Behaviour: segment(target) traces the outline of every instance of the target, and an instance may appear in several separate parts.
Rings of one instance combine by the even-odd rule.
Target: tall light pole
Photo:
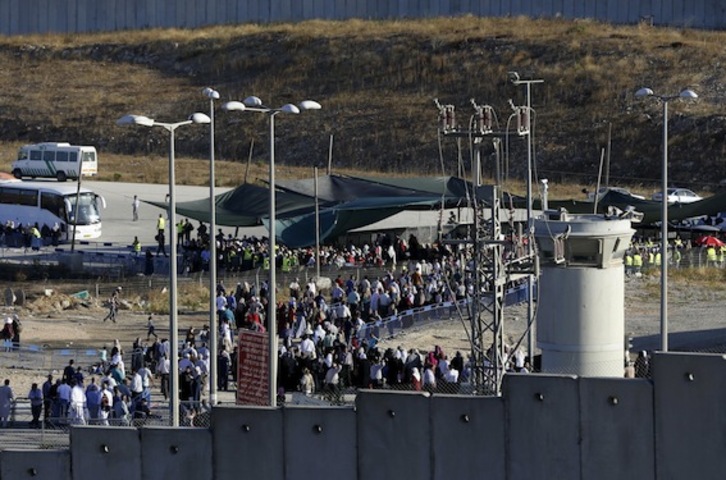
[[[148,117],[139,115],[127,115],[116,121],[117,125],[138,125],[148,127],[161,127],[167,130],[170,134],[169,163],[169,189],[170,265],[169,277],[170,286],[169,304],[170,314],[170,377],[169,381],[170,399],[170,415],[173,427],[179,427],[179,399],[178,340],[177,295],[177,249],[175,204],[175,131],[178,127],[194,123],[211,123],[210,117],[202,113],[194,113],[185,121],[174,123],[166,123],[158,122]]]
[[[216,262],[217,258],[216,247],[216,213],[215,190],[215,134],[214,111],[214,101],[220,98],[219,92],[207,86],[201,93],[209,99],[210,115],[210,184],[210,230],[209,243],[210,253],[209,276],[210,302],[209,319],[210,331],[209,346],[210,356],[209,381],[210,403],[214,407],[217,403],[217,389],[218,367],[217,363],[218,337],[216,311]]]
[[[532,245],[533,241],[532,222],[532,214],[533,204],[532,193],[533,145],[531,122],[532,117],[531,100],[531,88],[532,84],[544,83],[544,79],[521,79],[517,72],[512,71],[507,73],[510,82],[515,85],[526,85],[526,98],[527,116],[529,123],[527,137],[527,177],[526,181],[527,213],[527,253],[531,260],[533,254]],[[532,328],[534,323],[533,290],[534,278],[532,274],[528,274],[528,309],[527,313],[528,321],[528,329],[527,342],[530,365],[534,366],[534,343],[532,333]]]
[[[276,225],[275,180],[275,116],[279,113],[286,113],[297,114],[305,110],[321,110],[321,104],[311,100],[305,100],[297,105],[291,104],[286,104],[278,108],[272,108],[264,106],[260,98],[251,95],[242,102],[236,101],[226,102],[221,109],[228,111],[249,111],[267,114],[269,121],[270,144],[269,187],[270,196],[269,201],[270,205],[269,210],[269,266],[268,323],[269,347],[269,396],[270,406],[277,406],[276,380],[277,376],[277,343],[276,308]]]
[[[656,95],[651,88],[641,88],[634,95],[639,98],[646,97],[653,97],[659,99],[663,106],[663,140],[662,148],[663,152],[662,163],[661,234],[661,280],[660,317],[661,339],[661,351],[668,352],[668,305],[667,301],[668,267],[668,196],[667,192],[668,186],[668,102],[677,98],[690,99],[695,99],[699,97],[692,89],[684,89],[677,95]]]

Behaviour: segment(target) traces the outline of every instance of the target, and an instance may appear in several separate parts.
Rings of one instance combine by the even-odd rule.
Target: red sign
[[[269,381],[269,339],[268,334],[243,329],[240,331],[238,343],[238,364],[237,401],[238,405],[270,406]]]

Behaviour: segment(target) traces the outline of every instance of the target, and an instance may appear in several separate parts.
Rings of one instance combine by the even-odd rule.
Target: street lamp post
[[[185,121],[174,123],[166,123],[158,122],[148,117],[139,115],[127,115],[116,121],[117,125],[138,125],[148,127],[161,127],[167,130],[170,134],[169,161],[169,197],[170,249],[170,286],[169,291],[170,327],[170,377],[169,381],[170,407],[170,415],[173,427],[179,427],[179,386],[178,353],[177,283],[177,249],[175,204],[175,131],[178,127],[194,123],[211,123],[210,117],[201,113],[195,113]]]
[[[667,301],[668,267],[668,196],[667,192],[668,184],[668,102],[677,98],[690,99],[695,99],[699,97],[692,89],[685,89],[677,95],[656,95],[651,88],[641,88],[634,95],[639,98],[646,97],[653,97],[659,99],[663,106],[663,140],[662,148],[663,152],[662,163],[661,233],[661,281],[660,306],[661,351],[668,352],[668,305]]]
[[[242,102],[236,101],[226,102],[221,109],[228,111],[249,111],[267,114],[269,119],[270,145],[269,186],[269,244],[268,248],[269,262],[268,324],[269,346],[269,398],[270,406],[276,407],[277,403],[276,379],[277,375],[277,343],[276,308],[276,219],[275,186],[275,116],[279,113],[286,113],[297,114],[305,110],[319,110],[322,106],[315,101],[309,100],[303,101],[298,105],[286,104],[278,108],[272,108],[264,106],[260,98],[251,95]]]
[[[533,252],[532,245],[533,241],[532,230],[532,212],[533,208],[532,189],[533,149],[533,143],[531,125],[532,114],[531,103],[531,88],[532,84],[544,83],[544,79],[521,79],[517,72],[512,71],[507,74],[512,85],[526,85],[526,97],[527,117],[529,121],[527,137],[527,177],[526,182],[527,212],[526,216],[527,222],[527,240],[528,238],[527,251],[528,255],[531,259]],[[534,279],[532,274],[528,274],[528,302],[527,321],[528,325],[527,344],[530,365],[534,365],[534,342],[532,333],[532,329],[534,321],[533,290]]]
[[[210,253],[209,276],[210,302],[209,319],[210,331],[209,346],[210,356],[209,381],[210,403],[214,407],[217,403],[217,389],[218,367],[217,363],[218,337],[216,311],[216,263],[217,259],[215,234],[216,230],[215,174],[215,135],[214,112],[214,100],[221,98],[219,92],[207,86],[201,93],[209,99],[210,113],[210,198],[209,202],[210,212],[210,228],[209,243]]]

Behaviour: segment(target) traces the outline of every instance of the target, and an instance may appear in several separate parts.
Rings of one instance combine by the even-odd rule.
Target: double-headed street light
[[[170,320],[170,377],[169,381],[170,401],[170,416],[172,420],[172,426],[179,427],[179,403],[178,338],[177,299],[177,249],[175,204],[175,131],[178,127],[194,123],[203,124],[210,123],[211,119],[203,113],[194,113],[187,120],[175,123],[166,123],[158,122],[148,117],[140,115],[127,115],[118,119],[116,123],[121,126],[134,125],[149,127],[161,127],[167,130],[170,134],[169,163],[169,201],[170,245],[170,293],[169,298]]]
[[[218,347],[218,333],[216,311],[216,263],[217,259],[216,246],[216,212],[215,189],[215,135],[214,112],[214,101],[220,98],[219,92],[207,86],[201,93],[209,99],[210,116],[210,169],[209,192],[210,198],[209,202],[210,214],[209,249],[210,249],[209,278],[210,301],[209,314],[210,335],[209,344],[210,357],[209,379],[210,404],[214,407],[217,403],[217,389],[218,367],[217,363]]]
[[[680,98],[685,99],[698,99],[697,93],[690,89],[685,89],[676,95],[657,95],[651,88],[641,88],[634,95],[639,98],[646,97],[653,97],[659,99],[663,105],[663,135],[662,180],[661,217],[661,295],[660,302],[661,351],[668,352],[668,314],[667,297],[668,251],[668,195],[667,191],[668,187],[668,101]]]
[[[278,108],[272,108],[264,106],[260,98],[251,95],[242,102],[236,101],[226,102],[221,109],[228,111],[247,111],[267,114],[269,118],[270,146],[269,185],[269,248],[269,287],[268,300],[269,370],[269,402],[272,407],[277,405],[277,393],[276,389],[277,371],[276,284],[276,216],[275,181],[275,116],[279,113],[297,114],[305,110],[321,110],[321,105],[317,102],[310,100],[305,100],[297,105],[291,104],[286,104]]]

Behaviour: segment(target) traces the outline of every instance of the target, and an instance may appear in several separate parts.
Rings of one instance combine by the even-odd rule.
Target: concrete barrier
[[[141,448],[142,480],[181,479],[181,478],[212,479],[212,435],[210,429],[190,428],[154,427],[140,429],[141,435]]]
[[[103,427],[80,426],[72,428],[70,436],[71,446],[72,480],[127,480],[131,478],[141,478],[141,451],[139,431],[135,428],[127,427]]]
[[[375,480],[408,478],[422,480],[431,479],[431,433],[429,412],[430,406],[428,394],[415,392],[389,392],[374,390],[364,390],[357,395],[356,403],[358,474],[358,480]]]
[[[221,480],[246,478],[253,479],[284,480],[284,463],[282,459],[284,444],[283,439],[282,410],[268,407],[219,407],[212,410],[213,453],[214,479]],[[325,461],[323,456],[320,461]],[[243,478],[239,472],[243,472]]]
[[[3,450],[0,454],[0,479],[17,480],[31,478],[38,480],[71,480],[71,470],[70,451],[66,450]]]
[[[355,478],[354,474],[357,470],[356,445],[356,414],[352,407],[312,407],[301,406],[283,408],[285,478],[289,480],[312,479],[320,480],[329,479],[340,480],[342,471],[344,477]]]
[[[578,383],[576,377],[520,374],[504,375],[503,394],[505,400],[506,422],[507,476],[508,480],[529,480],[536,478],[566,480],[580,478],[579,417]]]
[[[652,369],[655,388],[655,422],[657,478],[661,479],[674,478],[713,479],[726,477],[726,417],[723,413],[723,401],[726,397],[726,356],[705,354],[668,353],[654,355]]]
[[[476,397],[449,395],[434,395],[431,400],[431,431],[433,462],[433,478],[439,480],[477,478],[486,478],[492,480],[505,480],[505,457],[504,400],[500,397]]]
[[[653,412],[653,388],[650,380],[638,379],[579,378],[580,389],[581,449],[582,478],[590,480],[610,480],[614,478],[636,478],[644,480],[655,478],[655,454]]]

